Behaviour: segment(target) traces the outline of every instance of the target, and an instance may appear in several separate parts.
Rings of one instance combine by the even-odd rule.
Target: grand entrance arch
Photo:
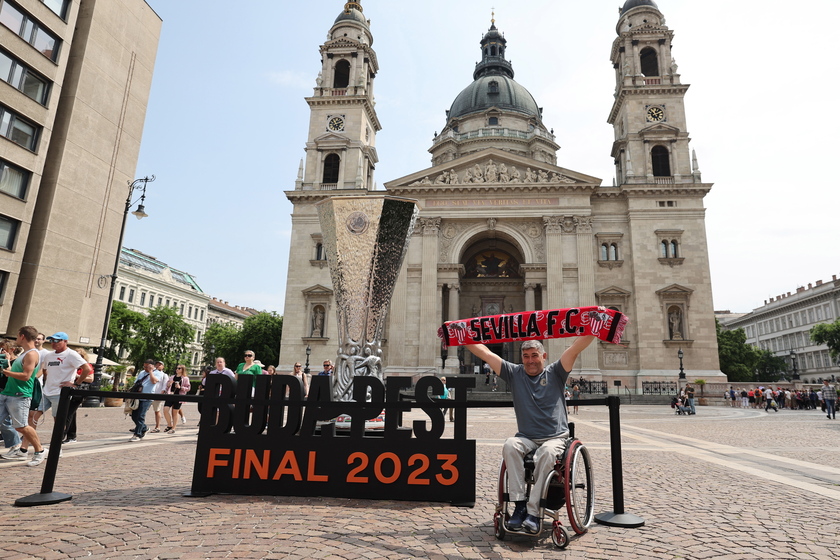
[[[523,252],[514,239],[502,232],[490,230],[476,234],[464,244],[459,256],[458,280],[447,284],[451,297],[444,297],[444,317],[455,319],[524,311],[531,298],[526,298]],[[449,349],[446,358],[446,367],[451,371],[456,367],[460,373],[474,373],[474,368],[482,365],[472,354],[461,347]],[[491,346],[491,350],[506,360],[515,361],[518,345],[508,343]],[[458,294],[453,298],[452,290],[457,290]]]

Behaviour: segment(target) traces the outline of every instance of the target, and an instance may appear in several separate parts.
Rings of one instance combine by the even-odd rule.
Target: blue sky
[[[236,305],[283,312],[292,207],[282,192],[293,189],[308,130],[309,111],[303,97],[311,94],[320,65],[319,47],[345,2],[334,0],[295,2],[287,0],[146,0],[164,20],[136,176],[157,175],[147,192],[148,219],[129,222],[124,243],[194,275],[205,292]],[[689,130],[705,181],[716,184],[705,200],[715,308],[747,312],[770,298],[840,272],[837,254],[836,135],[840,122],[833,99],[839,71],[833,56],[840,1],[810,0],[805,11],[780,0],[756,2],[657,0],[669,27],[675,31],[674,52],[684,83],[692,84],[686,98]],[[609,56],[621,2],[475,0],[407,2],[363,0],[380,66],[375,87],[376,107],[383,129],[377,136],[378,185],[428,167],[432,135],[444,127],[445,113],[458,93],[470,83],[474,64],[480,59],[479,44],[495,7],[496,26],[505,34],[517,81],[531,91],[559,142],[558,165],[612,182],[612,128],[606,121],[613,101],[614,75]]]

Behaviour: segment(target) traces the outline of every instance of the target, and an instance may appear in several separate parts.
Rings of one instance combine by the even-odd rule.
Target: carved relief
[[[478,163],[464,170],[462,177],[453,169],[443,171],[433,178],[426,176],[419,180],[413,182],[408,186],[437,185],[478,184],[483,183],[495,184],[518,183],[557,183],[573,184],[577,181],[556,172],[549,173],[547,170],[526,168],[524,178],[515,165],[508,166],[503,163],[496,163],[490,158],[484,166]],[[436,165],[443,162],[436,160]]]
[[[447,222],[442,228],[442,235],[439,244],[439,263],[451,262],[449,257],[454,240],[463,231],[464,225],[460,222]]]
[[[437,235],[439,231],[440,227],[441,220],[440,216],[435,218],[418,218],[418,222],[422,231],[423,235]]]
[[[578,233],[592,233],[592,218],[587,216],[583,217],[575,217],[576,231]]]
[[[550,233],[554,234],[561,233],[562,231],[563,222],[564,218],[560,216],[548,216],[543,218],[544,226],[546,233]]]
[[[545,258],[545,244],[544,240],[543,229],[539,227],[539,222],[528,222],[519,224],[518,229],[526,235],[532,248],[535,262],[544,262]]]
[[[564,216],[562,222],[562,232],[567,234],[576,232],[577,227],[575,218],[571,216]]]

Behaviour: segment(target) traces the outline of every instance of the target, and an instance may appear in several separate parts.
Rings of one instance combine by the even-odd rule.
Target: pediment
[[[301,291],[305,297],[320,296],[333,296],[333,290],[319,284],[314,285]]]
[[[656,294],[661,297],[664,296],[687,296],[692,294],[694,290],[678,284],[673,284],[671,285],[657,291],[656,290]]]
[[[675,136],[681,133],[680,129],[671,125],[664,123],[657,123],[640,130],[638,134],[643,137],[650,136]]]
[[[494,148],[490,148],[435,166],[414,173],[384,184],[387,189],[398,189],[402,187],[434,186],[439,187],[458,185],[476,186],[481,185],[525,185],[542,184],[547,185],[600,184],[600,179],[542,162],[537,161]]]
[[[632,294],[628,291],[623,289],[616,286],[611,286],[603,290],[599,291],[595,294],[599,299],[604,298],[610,298],[615,299],[619,298],[623,299],[627,298]]]
[[[336,148],[349,146],[350,142],[348,137],[329,132],[313,139],[313,143],[319,148],[323,148],[336,147]]]

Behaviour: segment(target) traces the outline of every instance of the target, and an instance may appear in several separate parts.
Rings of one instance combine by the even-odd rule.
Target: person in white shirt
[[[167,391],[167,387],[169,379],[169,375],[164,372],[164,363],[161,361],[157,361],[155,365],[157,381],[152,392],[155,394],[165,394]],[[164,402],[160,400],[154,400],[151,405],[154,412],[155,422],[155,426],[149,433],[160,433],[161,414]]]
[[[43,356],[40,367],[44,381],[41,411],[45,412],[52,408],[54,419],[57,411],[62,387],[68,387],[79,388],[82,383],[93,381],[93,370],[89,363],[77,352],[68,347],[68,335],[64,332],[58,332],[46,338],[52,347],[52,351]],[[69,424],[82,400],[78,399],[71,399],[70,406],[65,426],[65,439]]]

